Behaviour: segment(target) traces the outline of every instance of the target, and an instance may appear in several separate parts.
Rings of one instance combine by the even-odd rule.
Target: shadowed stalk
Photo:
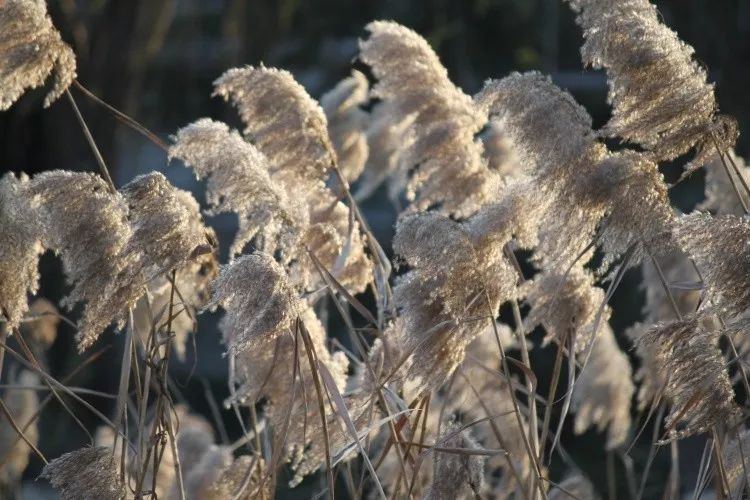
[[[101,174],[109,186],[112,192],[116,192],[116,189],[103,158],[79,109],[72,95],[69,90],[65,90],[65,94],[75,113],[76,117],[95,158]]]
[[[319,410],[322,423],[323,435],[326,458],[326,473],[328,481],[328,497],[332,500],[334,500],[334,481],[331,457],[329,432],[326,415],[323,391],[317,367],[317,360],[314,348],[308,333],[303,323],[297,319],[297,326],[301,334],[307,355],[318,399]]]

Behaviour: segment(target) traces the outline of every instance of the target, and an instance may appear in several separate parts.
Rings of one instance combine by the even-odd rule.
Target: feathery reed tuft
[[[273,182],[269,174],[270,166],[266,157],[253,145],[243,140],[237,132],[231,130],[223,123],[203,118],[179,130],[169,151],[170,158],[180,159],[193,169],[198,177],[208,179],[206,199],[211,207],[209,216],[232,211],[239,216],[239,230],[229,251],[232,256],[240,255],[245,245],[257,237],[262,238],[259,247],[267,253],[273,253],[278,247],[285,255],[291,253],[288,247],[294,245],[293,232],[306,224],[307,213]]]
[[[512,236],[513,221],[505,220],[505,227],[496,224],[495,230],[505,235],[505,240],[484,238],[482,234],[471,235],[465,226],[437,213],[428,212],[403,217],[397,225],[393,246],[395,252],[411,266],[411,271],[397,279],[394,289],[394,299],[400,308],[399,324],[391,328],[392,334],[402,329],[399,347],[412,356],[404,377],[414,386],[415,393],[438,387],[444,383],[462,360],[467,344],[485,328],[488,316],[496,313],[500,304],[515,296],[517,275],[503,254],[503,246]]]
[[[693,259],[702,277],[705,289],[705,299],[721,310],[726,312],[730,317],[742,314],[750,307],[750,284],[746,279],[750,270],[750,255],[748,255],[748,243],[750,239],[750,223],[746,218],[728,215],[713,217],[705,213],[695,212],[677,218],[673,229],[674,237],[688,256]]]
[[[542,325],[546,331],[545,343],[553,340],[562,345],[574,341],[576,353],[585,353],[590,345],[595,341],[597,333],[594,329],[598,311],[601,307],[605,296],[604,290],[594,285],[594,277],[589,271],[580,266],[575,266],[566,274],[548,271],[541,273],[523,285],[523,289],[526,301],[532,308],[526,319],[526,327],[529,331],[538,325]],[[606,306],[600,320],[600,325],[608,319],[609,310]]]
[[[391,124],[396,125],[409,118],[411,125],[399,159],[401,169],[407,171],[416,167],[406,186],[408,199],[413,202],[413,209],[422,210],[435,206],[448,213],[463,217],[470,215],[491,199],[499,179],[488,167],[482,155],[482,143],[474,138],[488,120],[482,109],[475,106],[470,98],[452,83],[434,51],[422,37],[410,29],[391,21],[375,21],[366,26],[371,36],[360,44],[360,58],[369,65],[378,81],[373,88],[372,95],[385,101]]]
[[[584,63],[596,69],[605,69],[608,75],[609,91],[608,98],[613,107],[613,116],[603,130],[606,136],[616,136],[639,145],[652,152],[656,161],[674,159],[697,145],[702,150],[713,149],[712,138],[718,134],[723,148],[732,147],[736,137],[725,129],[729,122],[716,116],[717,108],[713,85],[706,82],[706,71],[693,59],[694,49],[679,39],[676,33],[660,22],[658,10],[647,0],[568,0],[577,15],[577,22],[583,29],[585,40],[581,53]],[[709,156],[700,153],[693,161],[695,168],[700,167]]]
[[[222,305],[227,313],[222,320],[222,330],[225,336],[225,341],[230,351],[236,352],[248,349],[268,349],[273,341],[290,330],[292,323],[300,313],[302,307],[295,291],[282,267],[268,255],[257,252],[250,255],[245,255],[222,268],[218,277],[212,284],[212,293],[209,306]]]
[[[664,395],[671,404],[671,410],[666,420],[666,426],[670,433],[663,442],[705,432],[718,423],[730,421],[739,413],[734,401],[734,395],[726,368],[726,363],[718,347],[718,333],[707,330],[702,324],[701,315],[692,315],[681,320],[656,324],[644,332],[637,342],[652,352],[651,359],[655,364],[655,370],[666,383],[663,387]]]
[[[76,339],[80,350],[89,347],[109,324],[114,322],[122,326],[125,320],[124,314],[130,300],[135,300],[129,287],[118,281],[122,273],[136,263],[137,255],[125,255],[124,251],[132,235],[132,230],[128,222],[128,206],[121,194],[112,192],[102,178],[93,174],[57,170],[42,173],[34,177],[29,186],[29,193],[35,197],[35,203],[40,209],[43,229],[42,240],[44,246],[60,254],[67,279],[72,285],[72,289],[61,304],[71,309],[77,302],[85,304]]]
[[[146,283],[167,272],[180,267],[201,255],[211,253],[215,244],[213,237],[202,222],[198,210],[198,205],[189,193],[175,189],[158,171],[135,178],[120,190],[129,208],[128,219],[132,229],[132,234],[124,251],[128,255],[140,255],[136,269],[130,271],[142,274]]]
[[[37,214],[28,203],[28,178],[23,174],[17,179],[13,173],[6,173],[0,180],[0,232],[3,236],[0,240],[0,316],[8,322],[9,333],[16,329],[28,308],[27,293],[36,293],[39,279],[38,266],[39,256],[43,251],[40,239],[40,228]]]
[[[42,86],[54,71],[54,83],[44,100],[44,107],[47,107],[61,96],[76,77],[76,60],[72,49],[62,41],[60,34],[53,25],[47,12],[46,0],[4,0],[0,5],[0,25],[3,29],[0,35],[0,111],[8,109],[27,89]]]
[[[270,176],[274,184],[278,183],[280,190],[306,207],[308,223],[298,249],[297,261],[289,271],[293,281],[302,283],[312,290],[321,284],[314,266],[306,254],[307,248],[338,281],[352,293],[362,292],[372,280],[372,269],[366,253],[358,222],[352,218],[350,211],[324,183],[329,170],[337,165],[336,155],[327,130],[327,122],[322,109],[286,71],[262,67],[232,68],[215,82],[215,93],[233,102],[246,126],[245,135],[269,160]]]
[[[288,71],[272,68],[248,66],[230,69],[214,82],[215,90],[214,94],[232,102],[237,109],[246,127],[244,132],[270,161],[272,177],[277,178],[286,186],[291,188],[298,184],[294,190],[309,189],[314,192],[323,189],[323,180],[336,158],[328,137],[327,122],[323,111]]]
[[[44,467],[40,477],[48,480],[59,493],[62,500],[120,500],[125,498],[125,488],[121,481],[116,460],[110,448],[103,446],[96,447],[86,447],[63,455],[53,460]]]
[[[467,492],[479,493],[483,485],[485,458],[475,452],[481,448],[478,444],[469,434],[468,430],[463,430],[455,423],[447,426],[435,445],[436,447],[451,449],[450,451],[432,451],[435,455],[433,481],[425,497],[426,500],[437,500],[462,497]]]

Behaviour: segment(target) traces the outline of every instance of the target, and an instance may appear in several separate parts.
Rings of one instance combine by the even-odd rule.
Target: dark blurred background
[[[583,38],[568,7],[558,0],[348,0],[49,0],[49,10],[57,27],[77,54],[79,80],[95,94],[165,138],[183,126],[205,115],[238,125],[234,111],[211,95],[212,81],[230,67],[261,62],[290,70],[315,98],[347,76],[355,60],[364,25],[374,19],[392,19],[419,32],[433,45],[454,81],[470,95],[478,90],[485,79],[501,77],[510,71],[536,69],[550,74],[557,84],[570,91],[589,111],[598,127],[609,118],[604,74],[583,70],[578,51]],[[737,117],[742,131],[750,130],[750,0],[672,0],[656,2],[666,23],[695,48],[697,58],[707,67],[723,112]],[[0,170],[33,173],[51,169],[96,170],[96,166],[68,104],[63,98],[46,111],[41,108],[43,89],[26,94],[8,111],[0,114]],[[73,88],[73,92],[119,187],[137,175],[153,170],[163,171],[177,186],[201,193],[190,172],[178,164],[167,164],[164,153]],[[209,416],[206,385],[220,405],[226,394],[226,369],[214,317],[204,317],[197,340],[197,356],[190,353],[186,362],[173,367],[179,398]],[[99,348],[115,344],[71,383],[116,393],[121,340],[109,332],[89,354],[76,355],[71,330],[64,327],[50,353],[49,366],[54,377],[63,377]],[[51,404],[42,417],[40,448],[51,458],[86,443],[88,439],[59,406]],[[605,459],[600,436],[591,433],[578,438],[567,432],[563,444],[603,492]],[[623,329],[638,319],[643,297],[638,289],[639,273],[631,270],[613,302],[613,325],[621,341]],[[389,245],[395,213],[381,192],[363,206],[385,248]],[[59,261],[48,255],[43,258],[41,296],[57,301],[65,292]],[[700,172],[671,192],[677,207],[688,211],[702,198],[703,178]],[[683,445],[684,488],[691,491],[702,442]],[[668,469],[668,449],[658,454],[646,496],[657,498]],[[545,395],[552,353],[539,349],[532,359]],[[235,226],[231,216],[208,219],[222,237],[222,261]],[[741,157],[750,153],[750,140],[742,134],[737,148]],[[97,422],[90,413],[78,407],[80,419],[92,428]],[[646,444],[631,452],[636,462],[645,462]],[[41,465],[34,459],[27,475],[35,478]],[[676,167],[663,167],[668,180],[676,179]],[[231,434],[237,430],[230,417],[225,418]],[[562,465],[553,464],[554,476],[561,477]],[[108,401],[95,401],[97,406],[109,412]]]

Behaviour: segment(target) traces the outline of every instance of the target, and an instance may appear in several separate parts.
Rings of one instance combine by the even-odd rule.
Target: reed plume
[[[470,98],[451,82],[437,55],[423,38],[413,31],[394,22],[377,21],[366,25],[371,36],[360,44],[360,57],[372,70],[377,80],[372,90],[373,95],[387,103],[385,109],[390,115],[390,122],[396,126],[409,116],[410,125],[406,143],[400,154],[400,168],[406,170],[415,169],[405,186],[408,199],[413,202],[413,209],[422,210],[435,206],[447,213],[462,217],[470,215],[491,199],[499,179],[488,167],[482,155],[482,143],[474,138],[488,120],[481,108],[476,107]]]
[[[48,480],[59,494],[62,500],[120,500],[125,498],[125,488],[121,481],[116,460],[110,448],[102,446],[98,447],[86,447],[62,455],[45,466],[40,477]]]
[[[258,238],[258,248],[267,253],[273,253],[278,250],[288,259],[295,255],[294,248],[302,228],[308,224],[308,215],[303,207],[276,185],[271,178],[269,161],[258,149],[224,124],[209,119],[203,118],[179,130],[169,151],[170,158],[180,159],[194,170],[198,178],[208,179],[206,197],[210,208],[208,215],[231,212],[239,216],[239,230],[229,251],[232,256],[240,255],[246,244]]]
[[[571,95],[555,86],[550,79],[536,72],[514,73],[500,80],[489,80],[474,98],[475,103],[493,119],[498,121],[512,143],[520,163],[526,166],[523,173],[530,177],[547,202],[536,209],[543,213],[534,216],[545,220],[544,226],[540,228],[540,241],[534,257],[541,262],[543,267],[564,269],[573,262],[578,254],[591,243],[596,227],[605,211],[601,201],[590,197],[581,180],[592,175],[599,163],[607,154],[607,148],[598,142],[592,128],[592,120],[584,108],[574,101]]]
[[[54,27],[48,14],[45,0],[6,0],[0,4],[0,24],[3,28],[0,39],[0,111],[8,109],[27,89],[42,86],[50,75],[54,73],[54,79],[52,87],[44,99],[44,107],[48,107],[62,95],[76,77],[76,60],[72,50],[61,38],[60,34]]]
[[[73,287],[61,304],[70,309],[77,303],[85,303],[76,338],[80,351],[91,345],[108,325],[114,322],[120,327],[124,325],[128,299],[134,301],[132,290],[119,281],[120,274],[135,263],[137,255],[126,255],[124,251],[133,233],[128,221],[128,206],[121,193],[113,193],[102,178],[93,174],[58,170],[41,173],[30,182],[29,191],[41,213],[43,246],[61,255],[66,278]]]
[[[603,1],[594,0],[568,0],[577,15],[577,23],[582,27],[585,39],[581,54],[584,63],[607,72],[609,88],[608,99],[613,108],[613,116],[601,132],[607,136],[618,137],[641,146],[652,153],[655,161],[672,160],[697,146],[699,150],[689,169],[701,167],[712,152],[715,137],[724,149],[732,147],[736,136],[736,126],[728,119],[718,117],[713,85],[707,82],[706,72],[693,57],[695,49],[679,39],[676,33],[661,23],[656,7],[647,0]]]
[[[461,497],[468,492],[472,492],[476,495],[481,490],[484,478],[484,457],[474,453],[481,448],[466,430],[461,431],[460,426],[455,425],[448,425],[436,444],[441,448],[448,448],[453,450],[445,452],[435,450],[433,481],[424,499],[436,500]]]
[[[269,159],[270,177],[289,196],[296,199],[307,208],[309,223],[302,244],[309,249],[344,287],[354,294],[363,291],[372,279],[371,265],[364,249],[364,245],[358,222],[350,216],[350,210],[324,185],[330,169],[337,167],[336,154],[327,130],[327,121],[323,110],[288,72],[272,68],[248,66],[229,70],[215,82],[215,94],[235,104],[246,127],[243,134]],[[290,270],[293,280],[308,283],[311,290],[320,283],[313,265],[307,255],[300,255],[298,265]]]
[[[646,330],[637,342],[646,349],[650,349],[656,372],[665,382],[663,386],[664,395],[671,404],[671,410],[665,421],[670,434],[662,442],[705,432],[721,422],[731,421],[738,413],[731,384],[727,373],[725,361],[718,347],[718,333],[707,330],[702,324],[700,315],[691,315],[681,320],[659,323]]]
[[[744,266],[748,263],[746,242],[750,236],[750,226],[745,218],[729,215],[713,217],[705,213],[695,212],[677,218],[673,231],[675,238],[687,255],[693,259],[701,275],[705,291],[705,299],[731,317],[743,314],[750,306],[750,289],[744,279],[746,275]]]
[[[0,230],[4,236],[0,239],[0,315],[8,322],[7,326],[10,332],[17,327],[28,309],[27,293],[36,293],[39,279],[38,266],[39,255],[43,252],[38,216],[28,202],[28,178],[23,174],[18,178],[12,173],[7,173],[0,180]]]

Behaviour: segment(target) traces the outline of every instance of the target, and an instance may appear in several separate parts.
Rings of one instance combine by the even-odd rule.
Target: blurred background
[[[454,82],[470,95],[479,90],[485,78],[499,78],[511,71],[536,69],[548,74],[587,108],[598,128],[609,118],[604,74],[582,69],[578,51],[583,39],[568,7],[559,0],[126,0],[49,0],[49,10],[55,24],[77,54],[79,81],[101,98],[145,125],[165,140],[177,129],[205,115],[238,126],[234,110],[212,95],[212,81],[230,67],[261,63],[289,70],[317,98],[360,64],[356,61],[359,38],[365,36],[363,28],[372,19],[392,19],[417,31],[433,45]],[[750,129],[750,0],[672,0],[656,2],[665,22],[695,49],[697,58],[706,66],[722,111],[737,117],[742,132]],[[0,114],[0,170],[33,173],[59,168],[96,171],[96,165],[65,98],[46,110],[41,109],[44,90],[29,92],[8,111]],[[155,170],[164,172],[177,187],[193,190],[201,201],[201,189],[188,170],[176,163],[168,164],[162,151],[72,88],[118,187],[140,174]],[[203,315],[194,350],[189,347],[187,359],[172,368],[179,399],[208,417],[211,397],[220,405],[226,394],[226,366],[215,316]],[[112,393],[116,392],[122,339],[109,331],[90,352],[80,356],[75,352],[72,329],[63,325],[47,360],[51,374],[62,379],[98,349],[114,344],[83,370],[70,383]],[[50,404],[41,418],[40,450],[53,458],[89,442],[86,436],[61,407]],[[563,444],[598,487],[605,492],[605,459],[600,437],[593,432],[577,438],[567,428]],[[630,271],[613,302],[613,327],[622,341],[622,330],[640,318],[639,270]],[[384,247],[388,250],[396,213],[383,193],[378,193],[362,207]],[[47,254],[42,261],[42,296],[56,302],[66,292],[59,261]],[[688,212],[702,198],[703,178],[700,172],[671,192],[677,207]],[[691,491],[703,444],[697,439],[682,446],[683,489]],[[658,454],[645,496],[658,499],[668,470],[668,449]],[[236,224],[232,216],[207,219],[220,235],[223,262]],[[536,349],[532,361],[545,393],[553,354],[551,349]],[[307,497],[320,480],[312,476],[294,493],[283,493],[284,498]],[[90,428],[97,426],[96,418],[78,406],[77,415]],[[750,153],[750,139],[742,134],[737,149],[744,158]],[[644,445],[631,452],[635,462],[644,462],[649,448]],[[234,419],[226,412],[225,424],[230,435],[239,435]],[[35,478],[41,465],[34,457],[26,475]],[[667,165],[663,169],[668,181],[677,179],[677,169]],[[109,400],[91,400],[104,412],[112,412]],[[553,463],[553,477],[563,473],[562,466]]]

